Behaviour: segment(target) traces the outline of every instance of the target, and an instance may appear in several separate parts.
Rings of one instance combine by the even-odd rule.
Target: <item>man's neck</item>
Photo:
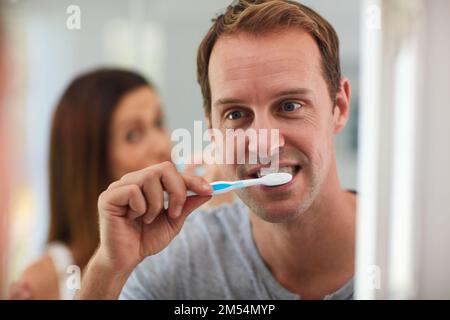
[[[263,259],[273,275],[283,286],[305,298],[322,298],[338,289],[352,278],[354,270],[356,196],[340,188],[336,173],[335,176],[328,180],[324,185],[325,186],[310,209],[299,216],[297,220],[286,223],[275,224],[264,221],[251,212],[250,216],[253,236],[257,247]]]

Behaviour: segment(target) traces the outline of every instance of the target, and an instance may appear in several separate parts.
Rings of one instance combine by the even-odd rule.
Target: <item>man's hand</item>
[[[199,177],[183,175],[177,172],[173,164],[168,161],[139,171],[127,174],[118,181],[113,183],[100,195],[98,203],[100,227],[100,245],[96,253],[90,262],[83,278],[82,287],[76,298],[116,298],[128,276],[136,266],[140,262],[146,257],[157,253],[166,247],[179,232],[187,216],[195,209],[210,199],[212,190],[207,181]],[[164,190],[169,194],[168,210],[164,209]],[[199,196],[186,198],[187,189],[196,192]]]

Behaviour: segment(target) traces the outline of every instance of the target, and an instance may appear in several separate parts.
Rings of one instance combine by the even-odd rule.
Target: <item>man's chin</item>
[[[272,223],[287,223],[296,220],[296,219],[299,215],[299,213],[290,211],[291,212],[270,212],[266,211],[262,212],[260,211],[258,212],[254,212],[259,218],[267,222]]]
[[[254,201],[247,201],[244,199],[242,199],[246,205],[250,208],[253,213],[261,219],[270,223],[283,223],[290,222],[295,220],[305,211],[306,211],[309,205],[305,203],[299,203],[298,199],[289,201],[285,200],[272,201],[264,200],[258,202]]]
[[[251,190],[250,188],[248,189],[235,190],[239,197],[250,209],[256,215],[267,222],[276,223],[290,222],[296,219],[310,208],[316,195],[310,188],[295,188],[296,192],[293,190],[284,190],[280,192],[263,191],[256,189]]]

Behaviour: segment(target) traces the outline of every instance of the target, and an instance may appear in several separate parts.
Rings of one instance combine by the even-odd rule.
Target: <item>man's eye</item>
[[[243,112],[239,111],[235,110],[237,111],[233,111],[227,114],[226,119],[231,120],[237,120],[243,117]]]
[[[286,102],[288,103],[284,103],[281,108],[282,108],[282,111],[289,112],[291,112],[301,108],[302,106],[302,104],[294,102]]]

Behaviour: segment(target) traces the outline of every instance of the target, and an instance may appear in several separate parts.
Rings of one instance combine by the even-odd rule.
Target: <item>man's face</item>
[[[334,162],[332,138],[336,130],[333,114],[333,104],[321,68],[321,56],[317,45],[310,35],[298,29],[290,29],[257,37],[245,33],[241,33],[220,38],[215,45],[210,58],[209,73],[212,101],[210,124],[213,129],[241,129],[246,130],[279,129],[279,143],[262,145],[269,153],[279,152],[279,168],[294,174],[293,180],[289,183],[275,188],[260,186],[241,189],[237,193],[252,211],[267,221],[276,222],[289,221],[308,209],[316,198]],[[230,180],[256,178],[259,164],[223,164],[223,174]],[[246,143],[246,153],[258,152]]]

